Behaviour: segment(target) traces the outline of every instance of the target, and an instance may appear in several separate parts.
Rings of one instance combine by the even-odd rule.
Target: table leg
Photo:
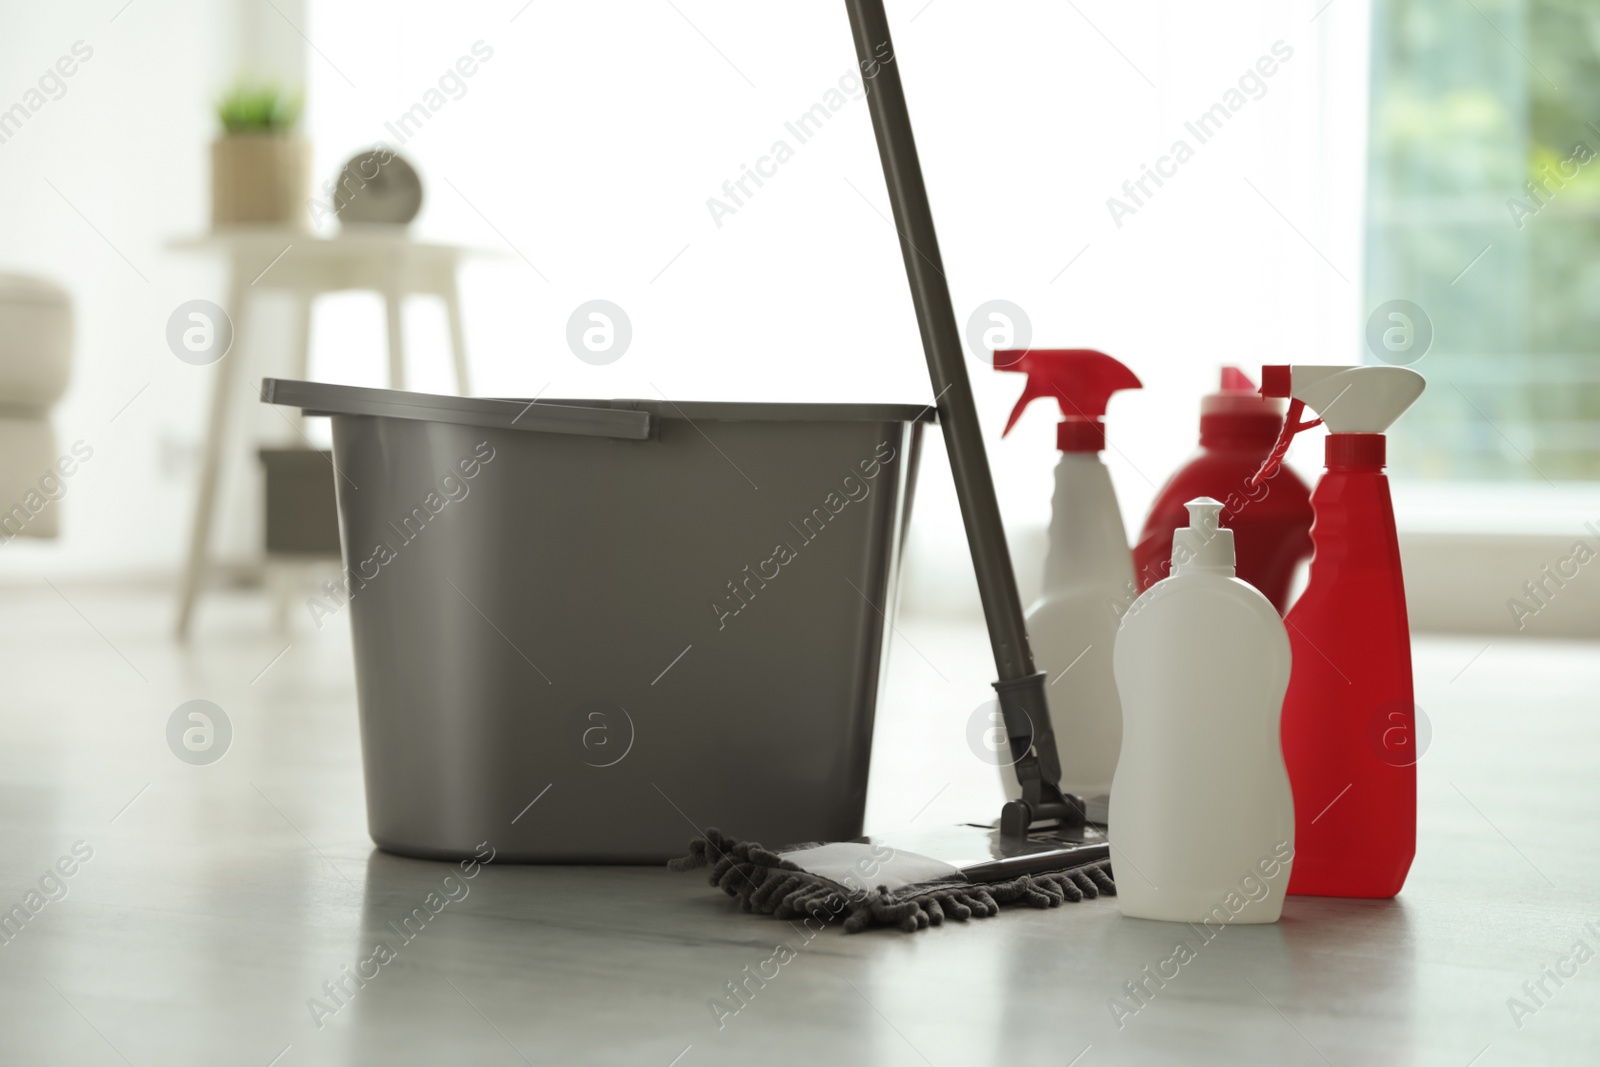
[[[274,627],[279,636],[288,637],[291,631],[290,612],[292,599],[301,572],[297,565],[268,557],[266,561],[266,584],[273,603]]]
[[[202,457],[202,467],[186,563],[181,585],[176,633],[180,640],[187,640],[196,599],[205,576],[219,480],[226,446],[228,415],[233,402],[239,367],[245,356],[246,326],[249,291],[239,264],[231,264],[230,288],[226,310],[233,323],[233,346],[215,366],[213,393]]]
[[[384,292],[386,309],[389,364],[389,385],[391,389],[405,390],[405,349],[402,318],[404,290],[396,284]]]
[[[304,381],[309,381],[309,354],[312,302],[315,294],[297,291],[292,294],[291,352],[290,373],[293,378]],[[306,418],[302,415],[296,415],[295,419],[303,437],[306,429]]]
[[[459,288],[453,272],[445,295],[445,299],[454,367],[459,395],[464,396],[471,395],[464,337],[464,328],[460,304]]]

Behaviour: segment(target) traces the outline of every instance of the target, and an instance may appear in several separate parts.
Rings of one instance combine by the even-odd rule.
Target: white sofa
[[[53,538],[59,534],[59,509],[55,503],[66,491],[66,480],[78,462],[57,444],[49,413],[69,384],[73,338],[71,298],[62,287],[36,277],[0,272],[0,545],[19,536]]]

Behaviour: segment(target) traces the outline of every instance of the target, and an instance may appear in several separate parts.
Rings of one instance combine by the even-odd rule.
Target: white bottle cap
[[[1189,526],[1174,531],[1171,563],[1173,576],[1191,573],[1211,573],[1233,577],[1236,563],[1233,531],[1220,527],[1220,513],[1224,504],[1210,497],[1199,497],[1188,502]]]

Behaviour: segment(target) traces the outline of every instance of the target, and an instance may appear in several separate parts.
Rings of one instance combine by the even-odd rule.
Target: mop
[[[690,844],[689,855],[668,864],[676,871],[710,867],[710,881],[753,913],[827,923],[842,917],[846,933],[886,924],[910,932],[954,920],[994,916],[1007,903],[1043,908],[1115,892],[1104,828],[1089,819],[1084,801],[1060,790],[1060,769],[1042,672],[1035,667],[972,393],[882,0],[846,0],[869,107],[999,677],[995,685],[1021,796],[1005,805],[997,825],[968,824],[931,831],[884,834],[849,842],[798,845],[775,851],[708,829]]]

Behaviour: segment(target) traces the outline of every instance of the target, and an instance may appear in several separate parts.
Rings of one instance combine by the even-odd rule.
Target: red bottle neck
[[[1330,433],[1325,440],[1325,465],[1329,471],[1381,471],[1386,464],[1386,438],[1384,434],[1364,433]]]
[[[1382,469],[1384,437],[1378,434],[1330,434],[1326,440],[1327,467],[1310,498],[1316,516],[1310,534],[1316,547],[1306,592],[1333,593],[1350,577],[1349,567],[1393,572],[1395,583],[1392,594],[1399,599],[1398,611],[1404,612],[1404,595],[1399,583],[1400,567],[1396,529],[1387,476]],[[1385,599],[1374,594],[1374,607]],[[1319,598],[1302,595],[1301,603]]]
[[[1084,418],[1066,418],[1057,425],[1057,449],[1064,453],[1097,453],[1106,449],[1106,433],[1104,423],[1096,419]]]

